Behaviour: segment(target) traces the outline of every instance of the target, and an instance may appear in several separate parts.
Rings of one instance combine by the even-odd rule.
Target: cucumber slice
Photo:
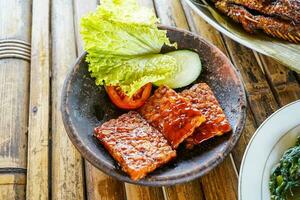
[[[171,52],[165,54],[174,57],[181,68],[181,71],[176,74],[174,78],[173,76],[170,80],[164,80],[163,83],[168,86],[172,88],[180,88],[186,86],[190,84],[197,79],[201,72],[202,67],[201,62],[201,61],[198,54],[192,51],[188,50],[179,50]]]

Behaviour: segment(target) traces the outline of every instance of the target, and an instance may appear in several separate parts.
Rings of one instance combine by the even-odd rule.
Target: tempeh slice
[[[144,119],[135,111],[131,111],[131,112],[124,114],[117,118],[104,123],[99,127],[95,128],[95,135],[101,142],[115,160],[119,163],[122,168],[134,181],[142,178],[160,166],[166,163],[176,156],[176,151],[172,150],[172,149],[168,142],[160,132],[148,124],[148,122]]]
[[[175,92],[175,91],[171,89],[166,86],[160,86],[154,93],[146,102],[143,107],[139,109],[139,113],[153,126],[157,129],[164,135],[171,145],[173,149],[176,149],[180,143],[194,132],[195,128],[200,126],[205,120],[205,118],[199,110],[195,109],[189,101]]]
[[[189,99],[194,107],[195,108],[201,111],[204,116],[205,116],[206,120],[201,126],[197,128],[193,134],[185,140],[187,148],[191,148],[196,145],[217,135],[222,135],[227,132],[231,131],[231,127],[221,107],[209,86],[205,83],[200,83],[195,85],[189,89],[182,91],[181,95]]]

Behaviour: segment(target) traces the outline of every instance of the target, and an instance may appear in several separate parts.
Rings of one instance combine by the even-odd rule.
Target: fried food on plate
[[[231,127],[222,109],[212,91],[209,86],[205,83],[200,83],[195,85],[189,89],[182,91],[181,95],[190,100],[194,108],[198,109],[205,116],[206,120],[200,127],[196,128],[195,132],[189,137],[185,140],[187,148],[191,148],[196,145],[217,135],[222,135],[227,132],[231,131]]]
[[[173,149],[176,149],[180,143],[194,132],[195,128],[200,126],[205,120],[205,117],[201,113],[201,112],[194,107],[192,105],[188,100],[178,94],[173,90],[165,86],[160,86],[154,93],[139,110],[139,112],[151,125],[157,129],[164,135],[171,145]]]
[[[148,124],[148,122],[144,119],[135,111],[131,111],[131,112],[124,114],[117,118],[104,123],[99,127],[95,128],[95,135],[109,152],[115,160],[119,163],[122,168],[134,181],[142,178],[160,166],[166,163],[176,156],[176,151],[172,150],[172,149],[168,142],[160,132]]]
[[[280,38],[286,40],[296,43],[300,42],[300,0],[276,0],[278,1],[263,0],[214,0],[215,6],[222,12],[233,19],[235,21],[242,24],[243,28],[248,32],[252,33],[258,30],[261,30],[270,35],[274,37]]]

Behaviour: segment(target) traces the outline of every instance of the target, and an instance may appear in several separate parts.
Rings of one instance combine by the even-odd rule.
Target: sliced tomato
[[[133,110],[138,108],[142,106],[149,97],[151,93],[152,88],[152,84],[150,83],[148,83],[141,88],[131,97],[127,96],[121,89],[119,86],[106,86],[106,90],[111,101],[118,107],[122,109],[129,110]]]

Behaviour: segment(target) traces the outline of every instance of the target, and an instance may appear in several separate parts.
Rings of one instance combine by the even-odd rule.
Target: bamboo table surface
[[[62,85],[69,69],[83,50],[79,30],[80,18],[87,12],[95,9],[100,2],[93,0],[0,0],[0,176],[0,200],[21,199],[55,199],[70,200],[75,199],[106,200],[130,199],[157,200],[161,199],[172,200],[196,199],[215,200],[232,200],[237,199],[237,185],[240,166],[243,154],[247,144],[257,128],[267,117],[281,107],[300,98],[300,76],[269,58],[255,52],[231,40],[214,29],[187,7],[183,0],[138,0],[141,4],[155,10],[162,24],[174,26],[193,31],[217,46],[230,58],[232,62],[239,70],[243,79],[247,94],[248,106],[246,126],[237,145],[225,161],[205,176],[187,183],[168,187],[143,187],[120,182],[106,175],[84,160],[72,145],[64,129],[59,109]]]

